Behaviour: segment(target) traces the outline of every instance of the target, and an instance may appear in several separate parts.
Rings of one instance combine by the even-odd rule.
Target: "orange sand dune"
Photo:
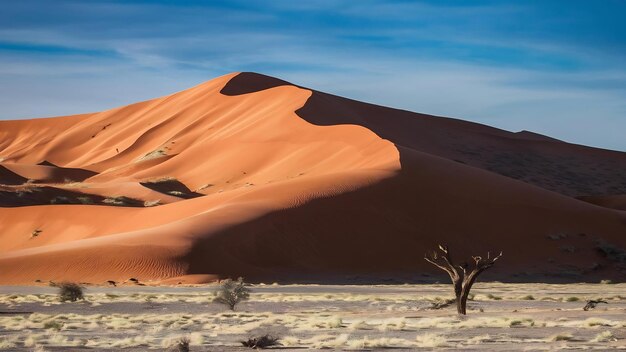
[[[461,256],[498,250],[505,251],[505,259],[491,274],[493,278],[511,281],[579,281],[626,278],[626,212],[589,197],[626,195],[626,154],[570,144],[529,132],[513,133],[473,123],[385,108],[305,89],[277,79],[253,73],[232,73],[176,94],[98,113],[33,120],[0,121],[0,191],[7,203],[0,210],[0,283],[31,283],[35,280],[71,280],[96,283],[137,277],[144,282],[194,282],[229,276],[246,276],[249,280],[296,281],[423,280],[433,270],[421,256],[439,242],[446,242]]]

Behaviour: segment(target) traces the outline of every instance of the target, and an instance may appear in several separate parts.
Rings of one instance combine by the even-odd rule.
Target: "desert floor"
[[[414,350],[475,350],[486,351],[595,349],[600,350],[626,349],[626,284],[572,284],[566,285],[477,283],[472,292],[475,296],[468,304],[468,316],[459,318],[453,307],[436,310],[428,309],[434,300],[451,297],[451,285],[398,285],[376,286],[302,285],[253,285],[250,300],[240,304],[233,313],[219,304],[210,303],[215,286],[174,287],[129,286],[121,287],[86,287],[86,301],[74,303],[59,303],[55,288],[0,286],[0,349],[15,351],[78,351],[87,350],[110,351],[123,349],[127,351],[170,351],[181,335],[191,339],[191,351],[230,351],[245,350],[238,341],[250,336],[268,333],[281,337],[281,349],[376,350],[388,348]],[[589,311],[582,310],[587,299],[604,298],[608,303]]]

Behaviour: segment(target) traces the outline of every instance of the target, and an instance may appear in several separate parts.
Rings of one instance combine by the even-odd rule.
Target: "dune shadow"
[[[31,184],[31,185],[17,189],[0,189],[0,207],[20,207],[40,205],[90,205],[111,206],[134,207],[144,207],[144,201],[122,196],[114,197],[106,197],[99,195],[80,192],[48,186],[40,186]]]
[[[185,199],[189,199],[204,196],[204,194],[192,191],[184,184],[180,181],[176,179],[172,178],[163,179],[152,181],[140,182],[141,185],[145,187],[160,193]]]
[[[294,86],[292,83],[276,78],[252,72],[242,72],[229,80],[225,86],[221,89],[220,93],[229,96],[234,96],[252,93],[273,88],[275,87],[289,85]]]
[[[23,184],[28,181],[27,179],[21,176],[5,167],[1,165],[0,166],[0,184],[9,185],[19,185]]]
[[[483,277],[509,282],[567,282],[596,281],[603,276],[624,279],[626,275],[608,264],[606,271],[593,271],[579,267],[575,276],[559,275],[553,264],[529,266],[529,263],[544,263],[546,258],[563,256],[558,245],[540,247],[535,251],[519,252],[530,243],[545,243],[545,234],[556,228],[567,229],[576,234],[592,227],[615,239],[624,226],[615,220],[610,226],[598,227],[588,218],[571,219],[569,210],[528,208],[524,202],[513,199],[525,187],[507,179],[501,185],[512,186],[511,190],[495,190],[491,181],[504,180],[474,168],[483,168],[499,148],[511,148],[517,156],[525,154],[518,146],[528,140],[516,140],[512,133],[469,122],[387,108],[314,91],[306,104],[295,113],[310,124],[325,126],[347,124],[361,125],[381,137],[394,143],[399,152],[401,168],[395,175],[369,186],[327,198],[312,199],[298,207],[275,211],[250,221],[235,225],[197,240],[183,260],[189,264],[189,274],[219,273],[233,278],[242,275],[256,281],[339,283],[431,282],[447,279],[423,259],[424,253],[442,243],[448,243],[462,259],[478,253],[503,250],[507,255],[506,259],[516,268],[525,268],[523,273],[504,267],[496,267]],[[230,80],[221,91],[227,95],[246,94],[290,83],[258,74],[243,73]],[[545,172],[543,165],[527,167],[535,172]],[[594,246],[590,237],[582,240],[585,246]],[[569,187],[573,190],[585,186],[572,182]],[[533,200],[539,202],[545,199],[538,195]],[[559,173],[546,176],[559,179]],[[503,170],[485,170],[502,174]],[[539,143],[562,143],[542,140]],[[545,198],[552,199],[551,193],[546,193]],[[592,258],[602,263],[602,257]],[[437,171],[423,172],[432,168]]]
[[[241,95],[285,85],[291,85],[313,92],[305,104],[295,112],[299,117],[312,124],[323,126],[350,124],[363,126],[379,136],[394,143],[400,152],[400,163],[404,168],[406,152],[411,150],[431,154],[511,178],[571,197],[626,194],[626,153],[575,145],[527,131],[515,133],[468,121],[413,112],[362,102],[301,87],[282,80],[256,73],[244,72],[230,79],[221,91],[224,95]]]

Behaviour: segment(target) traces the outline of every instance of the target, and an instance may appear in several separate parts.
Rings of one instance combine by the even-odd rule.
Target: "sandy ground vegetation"
[[[187,287],[86,287],[84,302],[60,303],[56,288],[47,287],[0,287],[0,349],[14,351],[79,351],[86,350],[109,351],[167,351],[176,350],[180,338],[188,338],[191,351],[228,351],[245,350],[240,341],[267,334],[280,338],[278,347],[285,350],[307,349],[318,350],[377,350],[381,349],[506,351],[515,350],[626,349],[626,284],[572,284],[566,285],[477,283],[472,293],[467,317],[458,316],[453,305],[442,309],[432,309],[433,304],[452,297],[450,285],[401,285],[367,286],[301,285],[252,285],[250,299],[237,305],[234,311],[212,301],[217,286],[211,285]],[[608,302],[586,312],[582,309],[589,299],[602,299]]]

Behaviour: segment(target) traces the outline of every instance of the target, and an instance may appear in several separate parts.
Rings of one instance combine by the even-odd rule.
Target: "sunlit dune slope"
[[[625,279],[626,254],[619,256],[626,243],[626,211],[584,197],[626,194],[626,154],[578,146],[527,132],[517,134],[459,120],[424,115],[367,104],[302,88],[267,76],[236,72],[172,95],[98,113],[33,120],[0,121],[0,283],[30,283],[36,280],[73,280],[96,283],[138,277],[142,282],[190,275],[207,279],[241,275],[251,280],[340,281],[395,279],[419,280],[432,270],[421,256],[439,242],[447,242],[461,256],[503,249],[507,255],[492,277],[511,281]]]

